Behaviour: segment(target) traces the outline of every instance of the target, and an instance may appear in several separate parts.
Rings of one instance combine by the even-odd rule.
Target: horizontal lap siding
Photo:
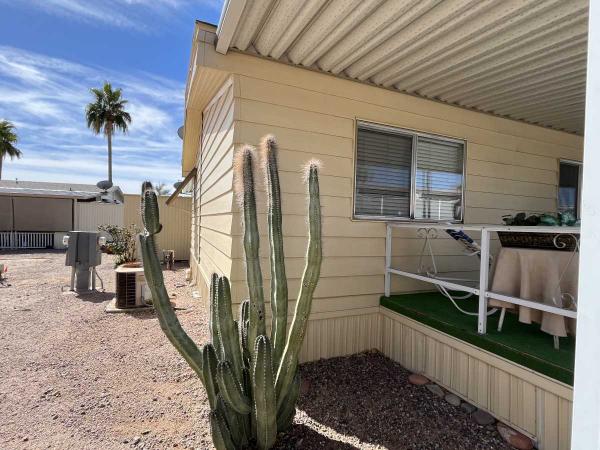
[[[476,115],[477,121],[471,120],[474,113],[458,109],[446,119],[440,117],[440,111],[448,106],[389,92],[371,87],[372,99],[365,95],[367,87],[302,70],[290,71],[288,67],[263,61],[252,61],[245,67],[247,74],[236,75],[236,146],[245,143],[258,145],[262,136],[271,132],[277,137],[279,148],[288,277],[290,281],[290,295],[294,295],[301,279],[307,236],[305,187],[301,181],[300,168],[311,158],[321,159],[324,165],[320,176],[323,220],[323,263],[321,280],[315,293],[315,304],[322,302],[346,314],[351,314],[344,302],[331,302],[330,299],[345,298],[354,309],[362,306],[351,297],[361,298],[365,306],[371,305],[383,291],[385,228],[383,223],[351,220],[354,170],[354,136],[356,119],[370,120],[404,128],[461,138],[467,141],[465,220],[471,223],[500,223],[502,215],[520,211],[537,212],[555,211],[556,203],[559,158],[581,159],[581,138],[480,114]],[[461,246],[441,235],[434,243],[438,268],[458,276],[476,277],[478,262],[461,254]],[[417,270],[422,243],[413,230],[397,230],[394,245],[394,264],[410,270]],[[238,296],[245,295],[243,251],[241,237],[243,232],[239,214],[234,208],[231,233],[233,237],[231,282],[239,291]],[[268,280],[269,276],[265,193],[258,192],[259,230],[263,244],[261,252],[263,270]],[[430,289],[430,285],[394,277],[393,290],[397,292]],[[515,131],[506,128],[507,123],[515,123]],[[265,72],[259,64],[267,65],[271,70]],[[343,84],[351,89],[342,90]],[[426,260],[425,268],[432,264]]]
[[[275,134],[280,148],[280,173],[283,202],[286,265],[290,291],[290,315],[293,310],[304,264],[307,236],[305,187],[301,180],[301,168],[310,158],[319,158],[323,164],[320,180],[323,221],[323,256],[322,276],[315,294],[310,323],[301,359],[308,360],[350,353],[374,347],[381,348],[381,321],[377,304],[383,289],[385,226],[382,222],[352,221],[355,120],[360,119],[467,140],[465,219],[471,223],[499,223],[502,215],[518,211],[545,212],[556,208],[558,158],[582,159],[582,141],[579,137],[417,98],[229,51],[226,56],[214,54],[207,61],[211,67],[232,73],[233,85],[215,98],[203,114],[202,156],[197,165],[199,172],[195,199],[200,256],[198,264],[204,277],[214,270],[231,276],[234,300],[247,296],[241,218],[234,198],[232,160],[234,152],[246,144],[258,145],[265,133]],[[408,344],[398,351],[419,367],[427,367],[442,374],[447,361],[453,361],[452,374],[443,376],[457,392],[465,392],[481,405],[497,402],[502,414],[512,416],[523,410],[514,406],[519,401],[526,403],[527,414],[517,421],[531,427],[531,388],[499,372],[495,373],[472,358],[444,349],[438,357],[434,353],[419,355]],[[461,277],[476,278],[477,260],[462,255],[461,246],[443,234],[433,243],[439,268]],[[413,230],[394,230],[393,264],[411,270],[418,269],[423,242]],[[266,196],[259,176],[257,199],[262,264],[267,302],[269,298],[269,255],[266,220]],[[475,386],[468,386],[459,374],[466,371],[487,380],[494,375],[502,385],[516,385],[512,395],[520,397],[506,402]],[[432,286],[417,281],[393,277],[393,291],[429,290]],[[415,335],[412,339],[429,342],[431,338]],[[492,243],[496,250],[499,244],[494,236]],[[428,269],[432,262],[425,260],[424,265]]]
[[[234,148],[234,100],[232,80],[228,80],[209,104],[203,112],[200,145],[196,166],[198,171],[195,186],[195,194],[194,228],[196,237],[194,252],[198,271],[196,279],[204,296],[207,292],[207,285],[211,274],[215,272],[229,276],[231,271],[231,257],[232,241],[231,236],[233,193],[233,175],[232,168]]]

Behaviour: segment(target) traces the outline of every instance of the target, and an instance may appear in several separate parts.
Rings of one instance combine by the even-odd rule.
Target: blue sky
[[[183,120],[183,96],[195,18],[213,23],[218,23],[222,0],[0,0],[0,118],[12,121],[16,126],[20,140],[18,146],[25,156],[19,160],[5,160],[2,179],[95,183],[106,178],[106,142],[102,136],[95,136],[86,126],[84,116],[85,105],[91,100],[88,88],[101,85],[105,79],[121,89],[129,102],[132,123],[128,135],[116,135],[113,146],[113,180],[127,192],[137,192],[142,181],[148,179],[170,185],[181,177],[180,162],[181,142],[176,133]]]

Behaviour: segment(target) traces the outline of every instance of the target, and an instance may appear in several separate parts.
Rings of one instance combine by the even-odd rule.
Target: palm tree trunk
[[[108,180],[112,185],[112,133],[110,130],[107,135],[108,143]]]
[[[0,154],[0,181],[2,178],[2,165],[4,157],[5,156]]]

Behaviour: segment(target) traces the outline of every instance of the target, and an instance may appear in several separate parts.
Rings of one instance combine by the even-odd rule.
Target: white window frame
[[[466,175],[467,147],[467,140],[429,133],[361,120],[356,120],[355,131],[354,156],[354,170],[352,196],[352,220],[411,222],[436,223],[464,223],[465,209]],[[376,216],[360,214],[356,213],[357,164],[358,162],[358,137],[359,129],[366,129],[396,134],[413,138],[412,139],[411,184],[410,191],[409,217],[391,216]],[[416,206],[416,175],[417,153],[417,139],[421,137],[462,144],[463,148],[462,182],[461,199],[461,218],[453,220],[434,220],[414,217]]]
[[[558,175],[556,197],[557,201],[556,208],[559,213],[560,199],[560,170],[562,164],[569,165],[578,166],[578,189],[576,202],[577,204],[577,219],[581,219],[581,206],[583,169],[583,165],[582,161],[563,159],[559,159],[558,168]]]

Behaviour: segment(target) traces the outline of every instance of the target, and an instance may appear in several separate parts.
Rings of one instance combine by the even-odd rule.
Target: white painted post
[[[485,334],[487,327],[487,305],[488,301],[486,295],[488,287],[489,267],[490,245],[490,232],[484,227],[481,232],[481,245],[480,268],[479,298],[478,317],[478,333]]]
[[[575,359],[574,393],[571,449],[600,450],[600,444],[600,306],[598,278],[600,273],[600,176],[600,82],[600,4],[596,1],[589,1],[588,46],[583,171],[581,245],[579,260],[579,277],[577,335]]]
[[[389,270],[391,267],[392,243],[392,227],[388,224],[386,224],[385,261],[385,267],[386,265],[385,274],[385,286],[384,290],[386,298],[390,296],[391,288],[391,274]]]

